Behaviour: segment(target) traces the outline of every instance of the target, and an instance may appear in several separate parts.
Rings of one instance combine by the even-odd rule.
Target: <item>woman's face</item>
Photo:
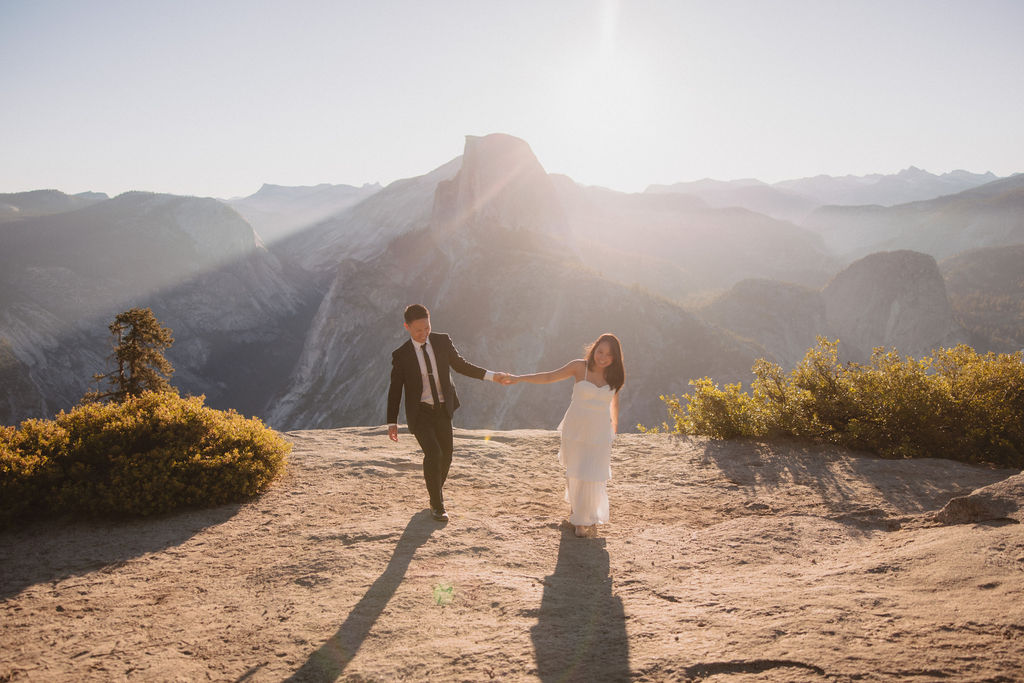
[[[594,362],[596,367],[604,369],[610,366],[613,363],[614,359],[610,341],[603,341],[594,348]]]

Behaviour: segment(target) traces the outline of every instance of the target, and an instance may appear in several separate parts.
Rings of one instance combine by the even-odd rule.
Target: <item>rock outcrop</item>
[[[1024,474],[1017,474],[999,482],[977,489],[968,495],[953,498],[940,510],[934,514],[935,521],[945,524],[961,524],[1010,519],[1024,523]]]
[[[822,291],[774,280],[745,280],[697,311],[702,318],[762,345],[770,358],[787,369],[796,365],[819,336],[840,339],[840,351],[845,360],[865,362],[875,347],[895,348],[904,355],[919,356],[928,354],[934,349],[966,342],[969,338],[955,318],[935,261],[929,256],[909,251],[873,254],[843,269]]]
[[[516,231],[527,231],[562,237],[567,237],[567,221],[554,184],[525,141],[508,135],[494,134],[482,137],[467,136],[460,170],[452,180],[440,182],[437,187],[431,225],[441,243],[450,240],[455,236],[478,230],[497,229]]]
[[[896,348],[901,354],[913,356],[928,355],[933,348],[953,346],[967,341],[966,333],[955,320],[937,264],[931,256],[910,251],[897,251],[872,254],[852,264],[837,275],[823,290],[827,331],[840,338],[842,355],[853,360],[866,360],[874,347]]]
[[[0,591],[5,618],[0,620],[0,680],[99,681],[136,676],[139,680],[304,681],[679,681],[784,683],[954,681],[1020,682],[1024,650],[1024,525],[937,526],[922,519],[957,494],[1003,479],[1014,472],[937,459],[882,459],[830,446],[679,438],[666,434],[619,434],[611,452],[610,523],[579,539],[566,521],[564,469],[557,464],[557,432],[454,429],[455,458],[445,491],[452,522],[438,525],[428,513],[417,440],[403,431],[393,443],[383,427],[290,431],[289,472],[253,501],[127,521],[64,519],[15,526],[0,534]]]

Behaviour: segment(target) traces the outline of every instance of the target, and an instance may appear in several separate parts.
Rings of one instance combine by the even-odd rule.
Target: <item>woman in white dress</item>
[[[553,371],[524,375],[513,375],[504,381],[509,384],[523,382],[542,384],[573,378],[575,383],[570,404],[558,428],[561,434],[559,461],[565,468],[567,482],[565,499],[571,506],[569,521],[575,528],[575,536],[585,536],[595,525],[607,523],[610,516],[605,482],[611,477],[610,466],[611,443],[617,430],[618,414],[618,394],[624,383],[625,375],[621,344],[614,334],[604,334],[588,347],[585,359],[576,359]]]

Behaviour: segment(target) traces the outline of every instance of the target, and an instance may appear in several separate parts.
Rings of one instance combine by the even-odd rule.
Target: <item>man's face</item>
[[[413,320],[411,323],[404,323],[405,328],[414,342],[418,344],[422,344],[426,342],[431,331],[430,321],[429,317]]]

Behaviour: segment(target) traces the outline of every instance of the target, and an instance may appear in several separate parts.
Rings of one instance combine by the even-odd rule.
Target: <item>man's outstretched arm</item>
[[[447,337],[449,348],[449,365],[452,369],[461,374],[486,381],[492,381],[504,384],[503,380],[510,375],[506,372],[494,372],[477,366],[464,359],[459,353],[450,338],[451,337]]]

